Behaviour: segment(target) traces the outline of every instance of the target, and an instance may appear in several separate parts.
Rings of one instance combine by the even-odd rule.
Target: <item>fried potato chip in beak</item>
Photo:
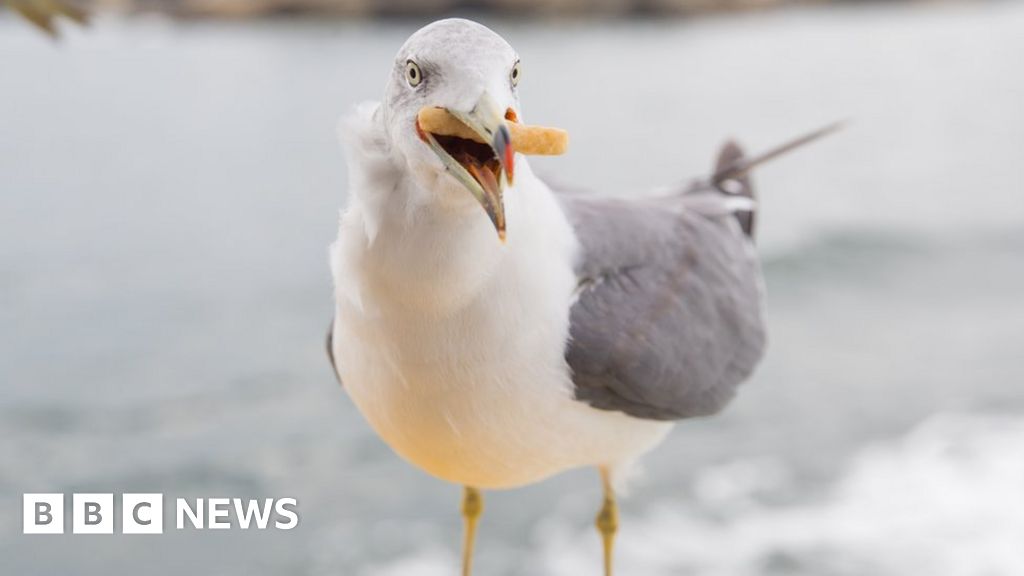
[[[503,240],[505,236],[505,222],[503,198],[503,184],[512,185],[514,176],[514,156],[516,152],[529,155],[561,155],[568,148],[568,135],[565,130],[520,124],[511,110],[502,111],[485,91],[471,111],[465,112],[436,107],[424,107],[417,115],[417,129],[420,136],[440,158],[448,171],[474,195],[483,207]]]

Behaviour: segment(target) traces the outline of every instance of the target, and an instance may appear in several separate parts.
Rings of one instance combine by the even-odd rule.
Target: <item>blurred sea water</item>
[[[375,437],[334,382],[322,348],[332,304],[326,255],[345,196],[345,171],[334,133],[339,114],[381,93],[392,55],[418,22],[319,22],[290,19],[247,22],[177,22],[158,18],[104,19],[53,44],[18,20],[0,14],[0,471],[0,574],[450,574],[455,573],[459,539],[458,489],[428,477],[399,460]],[[725,414],[682,423],[646,463],[624,504],[618,563],[622,574],[1015,575],[1024,572],[1024,357],[1024,162],[1024,75],[1016,71],[1024,48],[1024,3],[988,2],[951,5],[886,5],[821,7],[683,20],[484,21],[509,39],[524,60],[521,93],[526,120],[568,128],[573,140],[569,155],[533,163],[551,179],[614,194],[635,194],[705,173],[721,140],[732,135],[754,152],[834,119],[851,119],[844,133],[765,167],[755,175],[763,206],[760,230],[768,284],[770,351],[763,365]],[[293,531],[169,531],[162,536],[21,536],[21,493],[50,492],[162,492],[169,496],[297,497],[302,522]],[[594,471],[575,471],[522,490],[489,494],[479,547],[478,574],[598,574],[598,542],[591,525],[601,495]]]

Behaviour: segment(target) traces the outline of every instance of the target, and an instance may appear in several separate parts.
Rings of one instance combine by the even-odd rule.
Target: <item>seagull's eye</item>
[[[520,67],[520,63],[518,60],[514,65],[510,73],[510,80],[513,87],[517,87],[521,74]]]
[[[410,86],[415,87],[421,83],[422,79],[422,73],[418,65],[414,61],[410,60],[406,64],[406,77]]]

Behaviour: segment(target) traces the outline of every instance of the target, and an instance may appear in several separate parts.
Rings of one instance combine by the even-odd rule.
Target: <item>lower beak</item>
[[[469,112],[448,109],[449,113],[463,123],[487,145],[494,158],[482,158],[479,152],[486,149],[482,144],[456,137],[440,136],[424,131],[417,126],[420,137],[431,147],[451,174],[472,193],[484,209],[495,228],[500,239],[505,242],[506,228],[503,194],[504,186],[512,184],[514,172],[514,151],[504,112],[485,90]],[[472,146],[478,146],[480,150],[475,150]]]

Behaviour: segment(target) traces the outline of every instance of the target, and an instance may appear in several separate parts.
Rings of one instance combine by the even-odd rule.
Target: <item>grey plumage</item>
[[[736,195],[754,200],[754,193],[749,174],[745,172],[734,175],[729,174],[730,169],[742,163],[745,157],[742,150],[736,142],[729,141],[721,148],[715,167],[715,172],[711,179],[711,184],[723,193]],[[747,236],[753,238],[755,234],[756,218],[756,209],[736,211],[736,216],[741,228]]]
[[[729,207],[733,200],[753,198],[746,178],[734,180],[742,188],[723,193],[712,181],[698,183],[675,195],[640,199],[615,199],[560,192],[559,199],[581,242],[581,255],[576,267],[580,283],[578,299],[570,311],[570,339],[566,352],[578,399],[600,409],[619,411],[639,418],[667,420],[706,415],[719,411],[733,397],[736,387],[749,376],[763,355],[765,345],[761,270],[749,236],[753,228],[753,212]],[[741,152],[732,143],[723,149],[718,166],[735,161]]]

